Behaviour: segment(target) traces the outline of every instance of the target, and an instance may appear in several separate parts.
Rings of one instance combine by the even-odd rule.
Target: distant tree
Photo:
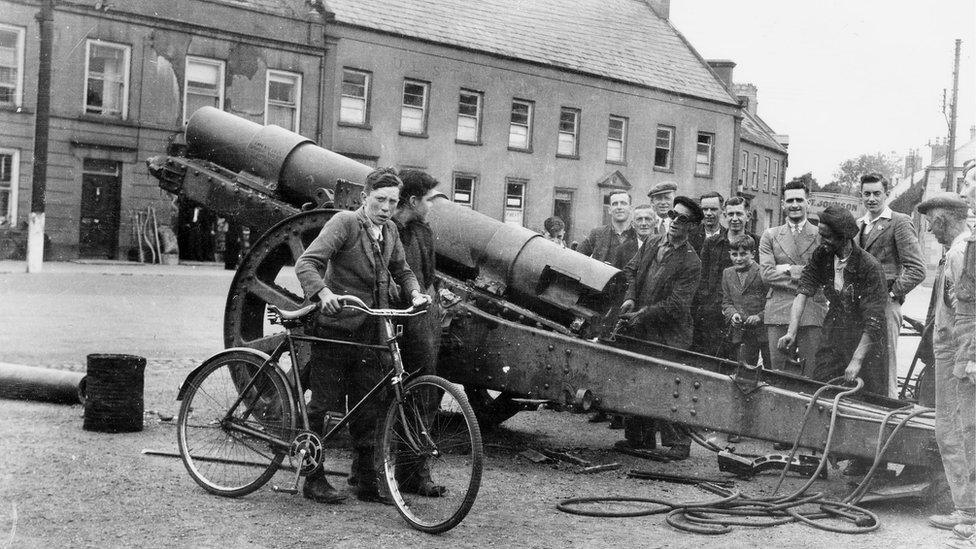
[[[821,188],[821,192],[825,192],[843,194],[849,194],[850,189],[843,186],[841,183],[835,181],[825,185]]]
[[[811,171],[801,175],[793,178],[790,182],[798,181],[804,183],[810,192],[817,192],[821,190],[821,188],[815,178],[813,177]]]
[[[834,173],[834,183],[838,184],[841,191],[831,191],[852,194],[856,193],[860,177],[865,174],[875,172],[880,173],[890,180],[894,174],[899,172],[901,160],[893,155],[889,156],[882,153],[876,153],[869,155],[863,154],[855,158],[844,161]]]

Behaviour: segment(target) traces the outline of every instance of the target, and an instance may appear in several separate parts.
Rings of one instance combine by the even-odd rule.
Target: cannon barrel
[[[619,270],[549,241],[529,229],[506,224],[471,209],[459,206],[442,195],[433,200],[428,220],[435,234],[435,249],[441,260],[441,269],[459,278],[474,280],[477,287],[510,300],[564,324],[576,324],[576,328],[606,312],[609,300],[597,298],[606,295],[622,277]],[[211,162],[231,172],[245,172],[266,182],[272,197],[296,208],[321,196],[321,189],[335,190],[339,179],[361,184],[370,171],[370,167],[318,146],[306,138],[277,126],[263,126],[211,107],[203,107],[191,116],[186,129],[188,156]],[[249,219],[235,219],[248,226]]]

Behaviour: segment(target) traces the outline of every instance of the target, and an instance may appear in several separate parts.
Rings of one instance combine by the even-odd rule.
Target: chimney
[[[670,5],[670,0],[644,0],[647,4],[657,15],[663,19],[667,20],[669,19]]]
[[[970,140],[976,140],[976,125],[972,125],[970,128]]]
[[[706,62],[719,79],[724,83],[727,88],[731,89],[733,85],[733,70],[736,65],[732,60],[706,60]]]
[[[732,88],[734,93],[741,101],[745,102],[746,109],[751,115],[756,115],[758,109],[757,94],[758,91],[756,86],[748,83],[742,84],[733,84]]]

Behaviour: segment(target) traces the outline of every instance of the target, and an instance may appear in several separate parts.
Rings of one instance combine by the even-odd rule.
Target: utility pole
[[[955,45],[952,99],[951,99],[949,119],[949,131],[946,156],[946,172],[944,184],[944,190],[952,192],[957,192],[955,181],[954,166],[954,158],[955,140],[957,117],[957,104],[961,40],[956,38]]]
[[[41,272],[43,264],[45,212],[46,177],[48,157],[50,102],[51,62],[52,53],[54,0],[43,0],[40,13],[36,17],[40,27],[39,31],[40,37],[38,78],[34,135],[34,150],[31,207],[29,218],[27,266],[27,272]]]

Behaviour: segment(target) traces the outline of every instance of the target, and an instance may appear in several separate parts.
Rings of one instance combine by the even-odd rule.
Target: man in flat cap
[[[696,200],[683,196],[677,196],[668,214],[669,221],[666,234],[650,238],[624,269],[629,285],[620,309],[620,319],[626,320],[638,338],[686,350],[691,344],[693,328],[690,306],[693,295],[699,284],[701,264],[699,258],[688,242],[688,234],[703,219],[701,210]],[[686,459],[690,451],[690,438],[678,425],[661,421],[655,423],[662,434],[662,445],[672,446],[665,455],[673,459]],[[620,443],[634,447],[654,447],[655,422],[632,418],[626,424],[625,433],[627,440]]]
[[[779,350],[785,351],[794,344],[802,316],[808,300],[822,290],[829,303],[812,377],[823,382],[842,376],[849,382],[860,376],[864,382],[863,391],[888,396],[885,308],[888,300],[888,292],[883,269],[877,259],[854,244],[854,239],[858,233],[858,226],[851,212],[839,206],[829,206],[820,213],[819,233],[821,244],[814,252],[809,262],[803,269],[790,314],[790,323],[786,333],[778,341]],[[866,463],[855,459],[844,473],[849,476],[862,476],[866,471]]]
[[[652,234],[657,235],[662,235],[667,231],[666,226],[668,219],[667,214],[671,210],[674,200],[677,188],[676,184],[672,182],[663,182],[653,186],[648,193],[649,198],[656,214],[657,218]]]
[[[935,304],[933,341],[935,360],[936,437],[955,509],[950,514],[929,516],[930,525],[943,529],[951,529],[961,537],[965,534],[970,545],[954,542],[960,547],[973,547],[973,525],[976,520],[976,450],[973,445],[976,434],[976,357],[973,350],[976,333],[975,269],[976,257],[972,230],[967,225],[967,203],[956,194],[941,193],[918,204],[918,211],[926,216],[929,229],[946,251],[940,263],[933,296]]]

